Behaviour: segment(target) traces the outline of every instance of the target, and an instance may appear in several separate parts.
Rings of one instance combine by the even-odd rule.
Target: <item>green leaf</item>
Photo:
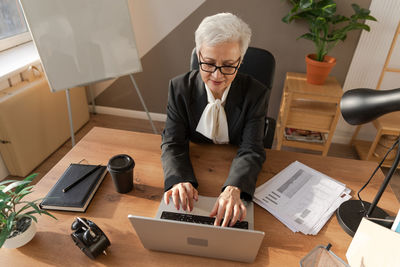
[[[312,6],[312,5],[314,1],[312,0],[300,0],[299,5],[300,8],[302,9],[306,9]]]
[[[38,174],[39,173],[34,173],[30,175],[23,180],[29,181],[33,181],[36,177]]]
[[[332,4],[336,3],[335,2],[334,0],[323,0],[315,3],[315,7],[313,8],[319,9],[323,8],[325,6]]]
[[[2,211],[6,209],[11,209],[12,207],[9,203],[9,201],[0,201],[0,211]],[[2,214],[1,212],[0,214]]]
[[[41,211],[37,205],[31,202],[27,204],[32,207],[36,212],[36,213],[41,214],[42,211]]]
[[[354,3],[350,5],[352,6],[352,7],[355,12],[355,13],[359,13],[361,10],[359,5],[355,3]]]
[[[44,210],[42,210],[42,214],[45,214],[57,220],[59,220],[57,218],[48,212]]]
[[[370,15],[367,16],[363,19],[367,20],[376,21],[378,20],[374,17]]]
[[[26,192],[22,194],[20,193],[16,198],[15,202],[17,203],[21,202],[22,198],[26,197],[25,196],[30,194],[34,192],[30,191],[28,192]]]
[[[347,21],[349,21],[349,18],[346,17],[341,15],[334,15],[336,16],[332,16],[331,20],[332,24],[335,24]]]
[[[8,194],[1,191],[0,192],[0,201],[4,201],[7,202],[11,200],[11,196]]]
[[[299,8],[299,3],[295,3],[297,4],[294,4],[293,8],[290,10],[290,14],[291,12],[292,14],[297,12]]]
[[[319,17],[315,20],[314,24],[315,22],[315,27],[317,27],[319,29],[323,29],[326,25],[327,20],[323,17]]]
[[[336,3],[332,3],[332,4],[327,5],[322,8],[321,7],[322,13],[325,15],[323,16],[332,15],[336,12]]]
[[[32,189],[32,188],[35,186],[31,185],[29,186],[28,186],[24,188],[17,193],[16,192],[16,196],[18,196],[23,195],[28,192],[29,194],[29,192],[33,192]]]
[[[284,17],[283,16],[282,21],[288,24],[292,21],[292,14],[290,13],[288,14]]]
[[[29,204],[24,205],[22,208],[20,208],[16,214],[19,215],[20,214],[25,210],[31,207]]]
[[[20,180],[5,180],[1,182],[0,181],[0,185],[2,185],[14,182],[18,182]]]
[[[309,40],[314,41],[315,37],[314,35],[310,33],[305,33],[307,34],[304,34],[297,38],[298,39],[302,38],[305,39]]]
[[[1,191],[5,193],[17,187],[28,184],[31,182],[29,181],[16,181],[18,182],[14,182],[5,187],[5,188]]]
[[[10,235],[10,230],[9,232],[5,226],[2,230],[1,228],[0,237],[0,249],[4,243],[9,235]]]
[[[360,29],[370,31],[370,27],[368,25],[361,23],[352,23],[350,24],[343,29],[346,33],[352,30]]]
[[[29,183],[23,184],[19,186],[15,189],[15,192],[18,193],[30,183],[35,179],[38,174],[37,173],[33,173],[35,174],[32,174],[27,177],[22,181],[27,182]]]
[[[13,211],[7,219],[6,226],[7,229],[9,229],[7,230],[11,232],[13,228],[14,224],[14,219],[16,215]]]
[[[21,201],[18,203],[36,203],[41,200],[45,198],[39,198],[31,201]]]

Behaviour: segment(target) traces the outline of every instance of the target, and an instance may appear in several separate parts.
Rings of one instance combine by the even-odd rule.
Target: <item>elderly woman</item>
[[[241,199],[251,200],[255,190],[256,181],[262,165],[265,160],[265,154],[262,141],[268,100],[267,89],[264,85],[249,76],[237,72],[250,42],[251,31],[247,24],[233,14],[227,13],[222,13],[207,17],[200,23],[195,33],[196,49],[200,68],[172,79],[169,88],[166,125],[162,135],[162,161],[165,179],[165,187],[164,200],[168,205],[170,197],[178,211],[181,205],[184,210],[193,210],[193,201],[198,199],[198,183],[194,174],[189,155],[189,141],[200,143],[231,144],[239,146],[237,154],[232,163],[229,174],[218,198],[209,216],[216,216],[214,225],[220,225],[223,218],[222,226],[231,226],[246,217],[246,208]]]

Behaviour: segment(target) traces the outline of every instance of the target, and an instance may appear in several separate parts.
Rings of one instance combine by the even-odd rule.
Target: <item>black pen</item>
[[[88,172],[71,184],[63,189],[62,192],[66,192],[73,187],[82,181],[93,173],[101,167],[103,165],[99,164],[101,165],[98,165]]]

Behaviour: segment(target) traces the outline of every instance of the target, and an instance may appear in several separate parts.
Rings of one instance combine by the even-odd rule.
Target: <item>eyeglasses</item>
[[[217,70],[219,69],[222,74],[227,75],[233,75],[237,70],[240,64],[240,61],[241,57],[240,57],[234,62],[238,62],[239,63],[235,66],[230,66],[226,65],[218,66],[214,64],[210,63],[203,62],[199,60],[199,64],[201,69],[202,70],[209,73],[213,73]],[[203,57],[201,54],[201,52],[199,52],[200,57],[203,58]]]

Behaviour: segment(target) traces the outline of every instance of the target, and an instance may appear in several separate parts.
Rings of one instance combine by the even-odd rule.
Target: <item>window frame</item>
[[[29,30],[25,32],[20,34],[19,34],[0,40],[0,51],[3,51],[8,49],[19,45],[30,41],[32,40]]]
[[[19,16],[20,20],[21,18],[25,24],[26,28],[26,31],[10,36],[6,38],[0,39],[0,52],[17,46],[28,42],[32,40],[32,38],[30,32],[29,27],[24,16],[21,4],[17,0],[16,7],[18,11]]]

